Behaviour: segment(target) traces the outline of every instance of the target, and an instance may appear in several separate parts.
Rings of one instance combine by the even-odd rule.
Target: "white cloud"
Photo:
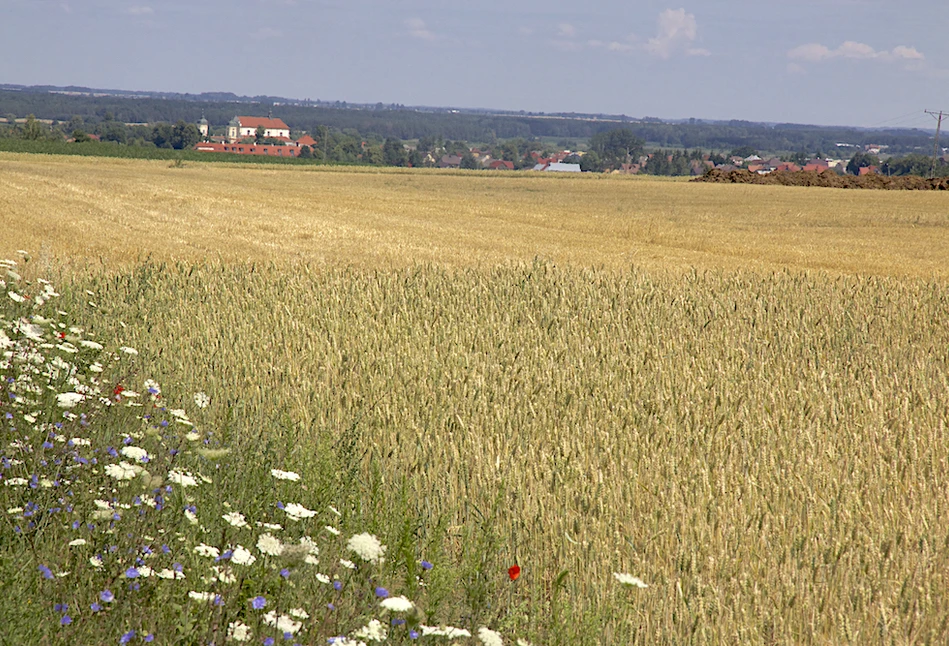
[[[404,23],[409,31],[409,35],[420,40],[433,41],[437,39],[437,36],[427,28],[426,24],[422,19],[416,18],[406,19]]]
[[[787,52],[787,57],[793,61],[801,61],[809,63],[816,63],[839,58],[854,60],[875,60],[884,62],[903,61],[920,61],[925,59],[924,55],[915,48],[902,45],[895,47],[891,50],[876,50],[868,44],[852,41],[846,41],[834,50],[820,43],[809,43],[793,48]]]
[[[558,37],[571,38],[575,37],[576,33],[576,28],[572,25],[568,23],[560,23],[558,26]]]
[[[689,47],[697,38],[697,22],[694,14],[688,13],[682,8],[674,10],[668,9],[659,14],[658,21],[658,32],[656,36],[648,40],[645,47],[649,54],[658,58],[667,59],[677,52],[681,52],[689,56],[707,56],[711,53],[705,49]]]

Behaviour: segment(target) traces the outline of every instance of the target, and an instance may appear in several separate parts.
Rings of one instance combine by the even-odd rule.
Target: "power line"
[[[906,119],[910,117],[917,116],[921,116],[918,110],[913,110],[915,111],[909,113],[879,122],[868,127],[872,128],[876,128],[892,122],[901,122]]]
[[[941,109],[938,113],[928,110],[924,111],[937,119],[937,126],[934,141],[933,157],[930,178],[934,178],[936,169],[939,138],[944,113]]]

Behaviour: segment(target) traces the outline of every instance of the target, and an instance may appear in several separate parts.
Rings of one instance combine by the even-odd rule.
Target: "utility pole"
[[[934,178],[936,170],[940,130],[941,130],[941,123],[943,119],[944,113],[941,109],[938,113],[928,110],[924,111],[937,119],[937,126],[934,141],[933,157],[930,178]]]

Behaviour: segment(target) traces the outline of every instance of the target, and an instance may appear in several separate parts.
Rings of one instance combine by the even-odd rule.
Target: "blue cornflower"
[[[422,569],[427,571],[432,569],[433,568],[433,564],[425,560],[421,560],[421,565]]]
[[[271,637],[267,637],[262,642],[264,646],[274,646],[275,640]]]
[[[127,633],[123,634],[120,638],[119,644],[126,644],[130,642],[135,636],[135,630],[129,630]]]
[[[289,569],[285,568],[284,568],[280,570],[280,575],[285,579],[289,578],[291,573]]]
[[[60,624],[65,626],[71,624],[73,620],[72,619],[68,614],[64,614],[60,621]]]
[[[150,633],[143,638],[143,641],[151,643],[154,639],[154,635]]]
[[[54,576],[50,568],[45,565],[39,565],[38,568],[39,572],[43,575],[44,578],[53,580]]]
[[[266,599],[262,596],[256,596],[251,601],[251,605],[253,609],[261,609],[265,607],[266,603]]]
[[[125,572],[125,576],[128,578],[135,578],[139,576],[139,571],[134,567],[129,567]]]
[[[392,618],[391,621],[391,625],[394,626],[398,626],[406,624],[406,620],[401,618]]]
[[[416,639],[420,636],[418,632],[414,630],[409,630],[409,635],[410,639]]]
[[[68,610],[68,604],[64,603],[58,603],[54,605],[54,611],[57,612],[62,613],[66,613]]]
[[[102,601],[108,603],[114,601],[114,594],[110,590],[106,589],[101,592],[99,596]]]
[[[376,587],[375,590],[375,595],[380,598],[385,598],[389,596],[388,592],[385,588],[381,587]]]
[[[335,605],[332,603],[328,603],[327,605],[327,609],[331,611],[335,611],[336,609]]]
[[[336,591],[340,591],[341,590],[343,586],[342,582],[338,580],[334,580],[333,582],[333,586]]]
[[[97,602],[93,602],[90,606],[91,611],[95,613],[95,612],[99,612],[102,608],[102,606]]]

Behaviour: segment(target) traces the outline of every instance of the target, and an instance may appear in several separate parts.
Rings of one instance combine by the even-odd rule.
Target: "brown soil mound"
[[[705,175],[692,180],[698,182],[729,183],[837,188],[854,189],[917,190],[949,190],[949,177],[931,179],[915,176],[888,177],[880,175],[867,175],[863,176],[841,175],[829,170],[818,173],[814,171],[776,171],[764,175],[745,170],[724,171],[717,169],[710,169]]]

